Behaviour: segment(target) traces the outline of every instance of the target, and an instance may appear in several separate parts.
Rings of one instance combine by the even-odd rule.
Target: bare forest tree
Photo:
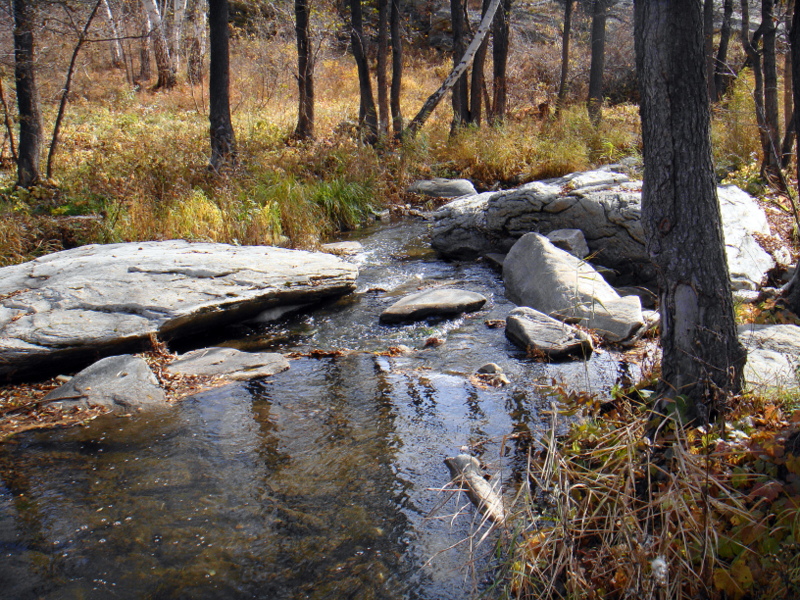
[[[103,0],[103,7],[107,22],[107,28],[110,35],[111,60],[112,64],[115,68],[122,68],[125,64],[125,55],[121,41],[120,29],[110,4],[108,0]]]
[[[728,59],[728,51],[732,28],[731,24],[733,12],[733,0],[724,0],[723,7],[723,14],[722,23],[720,31],[720,40],[714,64],[714,91],[715,95],[713,99],[716,101],[720,100],[727,90],[733,77],[733,71],[727,63]]]
[[[485,88],[485,61],[488,49],[489,38],[488,34],[479,46],[474,59],[473,64],[470,83],[468,122],[473,125],[480,126],[482,118],[483,93]],[[482,0],[481,17],[485,16],[490,3],[489,0]]]
[[[464,0],[450,0],[453,41],[453,47],[452,54],[454,67],[462,61],[466,50],[466,5]],[[451,126],[451,133],[469,122],[469,107],[467,74],[466,69],[456,80],[452,89],[452,98],[453,118]]]
[[[800,108],[800,11],[795,7],[792,20],[790,39],[790,44],[792,71],[792,83],[794,103],[795,116]],[[789,307],[795,314],[800,315],[800,264],[797,264],[792,279],[784,290],[785,300]],[[800,156],[800,119],[795,118],[794,123],[796,130],[796,139],[798,146],[798,156]],[[800,161],[798,161],[798,190],[800,190]],[[796,224],[800,228],[800,221]]]
[[[351,20],[350,27],[351,45],[358,72],[360,96],[359,129],[367,143],[374,144],[378,138],[378,119],[374,100],[367,56],[364,41],[363,22],[361,0],[350,0],[350,14]]]
[[[151,24],[146,12],[143,10],[138,11],[139,21],[140,44],[139,51],[139,58],[140,66],[138,78],[139,83],[145,83],[150,80],[152,74],[151,69],[151,54],[150,50],[151,46],[150,40]]]
[[[160,10],[155,0],[141,0],[144,9],[147,15],[151,28],[151,38],[155,56],[158,77],[155,89],[170,89],[176,85],[176,75],[169,49],[164,24]]]
[[[29,188],[39,183],[42,140],[42,124],[35,73],[35,47],[34,40],[35,12],[33,0],[13,0],[12,6],[15,26],[14,31],[15,77],[19,118],[19,138],[17,168],[17,185],[24,188]]]
[[[190,0],[187,11],[187,52],[186,70],[187,80],[192,86],[202,82],[203,72],[203,57],[205,53],[205,21],[203,12],[201,9],[202,0]]]
[[[299,92],[298,121],[294,133],[295,139],[311,139],[314,135],[314,58],[311,44],[309,26],[309,0],[294,0],[296,42],[298,57],[298,73],[297,77]]]
[[[599,124],[602,118],[603,90],[603,78],[605,62],[606,20],[610,0],[594,0],[593,7],[591,34],[591,59],[587,107],[590,119],[595,126]]]
[[[182,44],[184,27],[187,7],[187,0],[174,0],[173,5],[173,17],[171,34],[170,39],[170,54],[172,59],[173,69],[176,73],[180,71],[181,65]]]
[[[570,54],[569,48],[570,44],[571,23],[574,4],[574,0],[566,0],[565,5],[564,19],[562,35],[562,50],[561,63],[560,82],[557,99],[556,108],[556,116],[558,116],[565,104],[568,91],[569,60]]]
[[[658,272],[661,321],[662,370],[660,394],[672,397],[680,395],[688,399],[689,417],[705,421],[723,395],[740,392],[746,353],[738,340],[711,152],[709,99],[707,91],[702,5],[695,0],[673,0],[669,2],[635,0],[635,41],[641,103],[644,173],[641,210],[647,250]]]
[[[510,19],[512,0],[501,0],[501,4],[497,10],[492,28],[493,44],[493,94],[490,121],[493,125],[502,125],[505,121],[507,109],[507,68],[510,38]]]
[[[703,20],[704,42],[705,58],[707,73],[706,81],[710,100],[714,100],[716,97],[714,74],[715,70],[714,41],[714,20],[715,0],[704,0],[703,9]]]
[[[236,148],[234,131],[231,123],[230,102],[229,34],[228,13],[228,0],[209,0],[209,11],[208,15],[209,25],[210,51],[209,94],[210,113],[209,111],[211,152],[210,167],[215,172],[219,172],[236,162]]]
[[[399,137],[402,135],[403,127],[403,120],[400,103],[402,84],[402,62],[403,58],[400,7],[401,0],[390,0],[391,5],[390,10],[390,31],[392,51],[392,76],[390,94],[390,107],[392,118],[394,136]]]
[[[388,70],[389,36],[389,0],[377,0],[378,8],[378,42],[376,72],[379,119],[378,126],[380,137],[384,138],[388,136],[390,117]]]

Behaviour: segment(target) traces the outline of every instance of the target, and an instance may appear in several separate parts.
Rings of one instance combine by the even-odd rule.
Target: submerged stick
[[[488,518],[498,525],[502,525],[506,519],[506,513],[504,509],[501,496],[483,476],[480,469],[480,463],[477,458],[464,454],[453,457],[447,457],[444,462],[450,471],[453,482],[463,487],[473,504]]]

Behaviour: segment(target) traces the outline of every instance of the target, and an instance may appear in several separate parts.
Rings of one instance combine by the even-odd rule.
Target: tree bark
[[[784,57],[783,73],[784,77],[784,135],[781,150],[781,168],[785,170],[789,168],[793,154],[793,149],[795,137],[795,121],[796,115],[794,110],[793,95],[793,84],[791,50],[789,48]],[[795,0],[788,0],[784,20],[785,31],[789,36],[791,31],[793,15],[795,8]]]
[[[499,126],[505,123],[507,108],[507,67],[510,36],[510,17],[512,0],[502,0],[500,9],[496,11],[496,15],[493,25],[493,93],[490,121],[492,125]]]
[[[452,89],[452,98],[453,118],[451,126],[451,134],[467,123],[469,119],[469,108],[467,70],[457,79]],[[450,0],[453,37],[453,62],[454,68],[463,59],[466,47],[465,34],[465,0]]]
[[[39,183],[42,139],[42,125],[38,91],[36,83],[34,59],[35,55],[34,36],[35,14],[32,0],[13,0],[15,71],[15,78],[19,119],[19,136],[17,166],[17,185],[24,188],[29,188]]]
[[[310,41],[309,28],[309,5],[308,0],[294,0],[296,41],[298,54],[298,76],[299,98],[298,121],[294,134],[294,138],[303,140],[314,138],[314,88],[313,83],[314,59]]]
[[[122,68],[125,64],[125,58],[123,48],[121,43],[118,25],[108,0],[103,0],[103,5],[108,23],[108,28],[112,39],[110,43],[112,62],[113,68]]]
[[[556,105],[556,117],[558,117],[565,104],[567,96],[568,90],[569,58],[569,48],[572,16],[574,3],[574,0],[568,0],[565,2],[564,23],[562,37],[562,46],[561,65],[560,82]]]
[[[762,0],[763,61],[764,79],[764,99],[765,121],[768,139],[768,148],[765,148],[765,155],[762,169],[766,178],[774,184],[780,181],[780,149],[781,143],[779,127],[779,100],[776,53],[776,30],[774,18],[774,0]]]
[[[357,67],[359,80],[360,100],[359,129],[366,143],[375,144],[378,138],[378,118],[373,95],[368,63],[365,49],[362,18],[361,0],[350,0],[351,28],[351,45],[353,54]]]
[[[456,81],[467,69],[471,63],[479,47],[486,35],[492,23],[501,0],[492,0],[490,5],[476,32],[475,36],[465,52],[461,61],[451,72],[439,88],[425,102],[406,130],[406,135],[413,138],[426,121],[446,93],[452,88]]]
[[[187,6],[187,0],[175,0],[173,20],[173,25],[171,33],[171,42],[170,53],[172,58],[173,68],[174,72],[179,72],[181,67],[182,42],[183,36],[183,30]]]
[[[485,84],[485,61],[488,49],[488,36],[486,36],[477,51],[473,63],[469,95],[470,99],[469,116],[469,123],[473,125],[480,126],[482,118],[482,94]],[[491,0],[483,0],[482,5],[482,19],[486,12]]]
[[[714,66],[715,62],[713,38],[714,34],[714,0],[704,0],[703,15],[704,42],[707,76],[707,86],[709,97],[712,101],[716,99],[716,95],[714,75]]]
[[[795,117],[800,107],[800,12],[796,7],[793,16],[790,36],[790,44],[792,68],[792,83],[794,99]],[[784,290],[785,302],[794,313],[800,316],[800,260],[796,265],[795,272],[791,280]],[[798,148],[798,156],[800,156],[800,119],[795,118],[794,123]],[[797,164],[798,170],[798,189],[800,192],[800,159]],[[795,224],[800,228],[800,223]]]
[[[177,82],[174,68],[170,54],[163,21],[161,14],[155,0],[141,0],[151,25],[151,34],[157,69],[158,77],[155,89],[170,89],[175,86]]]
[[[753,94],[756,114],[756,118],[762,149],[762,172],[772,150],[765,117],[764,92],[764,76],[761,59],[757,47],[763,31],[763,24],[754,34],[751,39],[749,31],[750,26],[749,17],[749,0],[741,0],[742,27],[741,32],[741,40],[748,62],[753,70],[754,82],[754,89]]]
[[[403,65],[402,38],[400,24],[400,0],[390,0],[391,4],[390,15],[390,28],[392,51],[392,75],[390,95],[390,107],[391,111],[394,135],[399,138],[402,134],[404,126],[400,102],[401,98]]]
[[[143,7],[139,14],[139,23],[141,39],[139,51],[140,65],[139,74],[137,81],[141,83],[147,83],[152,77],[150,54],[150,46],[151,24],[146,12]]]
[[[189,5],[187,19],[191,29],[187,43],[187,79],[190,84],[194,85],[202,83],[203,71],[204,42],[205,38],[204,18],[202,13],[199,9],[200,0],[192,0]]]
[[[738,340],[711,152],[709,100],[707,90],[701,4],[695,0],[675,0],[669,1],[635,0],[635,35],[645,169],[642,194],[642,218],[647,250],[658,272],[661,320],[662,373],[659,391],[668,396],[682,395],[689,399],[690,417],[705,421],[723,394],[740,392],[746,354]]]
[[[594,0],[591,33],[591,57],[589,87],[587,106],[588,113],[591,121],[597,127],[602,118],[604,61],[606,30],[606,20],[608,0]]]
[[[389,0],[378,0],[378,43],[376,73],[379,117],[379,134],[382,138],[388,136],[390,116],[389,99],[388,70],[389,28]]]
[[[724,0],[723,11],[723,18],[720,33],[720,41],[715,62],[714,81],[715,101],[719,101],[726,92],[732,79],[733,74],[732,70],[727,64],[727,57],[731,33],[731,23],[733,11],[733,0]]]
[[[209,0],[210,74],[209,72],[210,138],[211,151],[210,168],[218,173],[226,166],[235,164],[236,160],[235,136],[231,121],[230,108],[229,32],[228,17],[228,0]]]

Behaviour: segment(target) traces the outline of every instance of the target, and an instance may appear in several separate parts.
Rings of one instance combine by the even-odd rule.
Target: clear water
[[[547,429],[550,400],[540,383],[555,378],[574,388],[606,390],[616,379],[619,357],[599,352],[591,361],[549,365],[535,364],[506,341],[502,329],[488,328],[484,321],[504,318],[512,306],[504,297],[499,275],[483,264],[442,262],[429,252],[424,225],[407,223],[360,233],[364,251],[351,259],[362,269],[356,294],[269,326],[236,326],[212,338],[243,348],[306,353],[315,349],[348,351],[342,356],[294,359],[290,370],[271,378],[228,386],[189,398],[166,412],[128,418],[104,417],[83,428],[23,434],[0,447],[0,598],[247,598],[462,599],[485,593],[491,570],[492,535],[477,549],[468,540],[476,528],[474,512],[464,498],[449,498],[441,489],[450,478],[442,460],[466,446],[503,480],[509,499],[525,464],[529,439]],[[461,318],[390,327],[377,324],[380,312],[401,296],[423,286],[445,283],[483,293],[490,300],[482,311]],[[469,376],[487,361],[501,364],[512,383],[502,389],[477,385]],[[396,358],[379,354],[400,343],[415,350]],[[432,336],[445,341],[437,347],[424,346]]]

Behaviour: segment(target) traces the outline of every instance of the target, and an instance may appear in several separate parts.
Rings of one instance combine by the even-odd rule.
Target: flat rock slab
[[[745,379],[749,389],[767,389],[771,388],[794,389],[800,388],[800,326],[786,324],[778,325],[754,324],[739,326],[739,339],[748,351],[748,358],[745,367]]]
[[[68,382],[45,396],[44,400],[55,400],[54,405],[59,405],[66,409],[75,406],[87,407],[92,406],[101,406],[115,412],[128,412],[150,408],[157,408],[167,406],[166,397],[155,376],[143,359],[132,355],[121,355],[104,358],[81,371]]]
[[[288,360],[278,353],[255,353],[243,352],[233,348],[219,347],[211,347],[188,352],[166,367],[167,371],[174,374],[211,376],[222,375],[234,380],[244,380],[275,375],[290,368]]]
[[[469,291],[451,288],[439,288],[416,293],[405,297],[384,311],[381,315],[380,319],[382,323],[395,323],[420,320],[432,316],[449,316],[479,310],[485,303],[487,299],[480,294]]]
[[[0,269],[0,380],[7,380],[53,368],[60,361],[82,366],[98,355],[110,355],[141,347],[154,333],[164,340],[247,319],[276,306],[306,304],[353,291],[358,273],[357,267],[329,254],[307,252],[270,247],[243,247],[220,244],[167,241],[86,246],[53,254],[22,264]]]
[[[360,242],[354,241],[344,241],[340,242],[335,242],[323,244],[321,247],[321,251],[339,256],[348,256],[356,254],[363,250],[363,246]]]
[[[525,350],[532,356],[539,354],[551,360],[557,360],[572,356],[587,357],[593,352],[593,345],[590,336],[584,332],[574,327],[557,320],[531,308],[525,307],[520,307],[510,312],[506,320],[506,336],[511,342]]]
[[[452,198],[473,195],[477,193],[473,185],[469,180],[463,179],[454,179],[437,178],[430,180],[420,180],[413,183],[408,187],[407,191],[413,193],[436,197]]]

